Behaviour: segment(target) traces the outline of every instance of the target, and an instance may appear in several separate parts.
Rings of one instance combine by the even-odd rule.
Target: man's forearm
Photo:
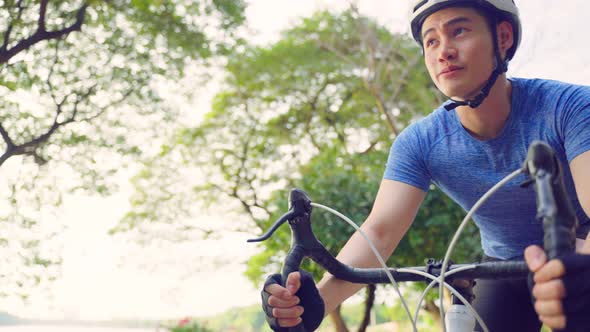
[[[364,287],[365,285],[352,283],[338,279],[327,272],[319,283],[318,287],[324,301],[327,314],[331,312],[341,303]],[[356,267],[368,268],[371,267],[380,267],[378,260],[375,256],[364,238],[357,231],[350,239],[336,258],[345,264]],[[387,236],[382,235],[368,229],[362,229],[377,248],[381,255],[386,260],[390,256],[402,237],[404,232],[400,230],[399,234]]]

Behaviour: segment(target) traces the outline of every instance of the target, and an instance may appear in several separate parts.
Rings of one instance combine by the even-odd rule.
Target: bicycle
[[[522,168],[514,172],[496,185],[477,202],[464,219],[453,239],[442,263],[430,259],[427,265],[407,268],[389,268],[372,246],[383,268],[356,268],[343,264],[330,254],[313,233],[311,226],[311,216],[312,206],[326,208],[321,205],[313,203],[304,191],[297,189],[291,191],[289,196],[290,210],[277,220],[264,235],[247,242],[259,242],[268,239],[284,222],[288,221],[292,234],[291,247],[285,259],[282,274],[283,283],[291,272],[298,271],[302,260],[307,256],[337,278],[354,283],[369,284],[392,283],[398,292],[408,315],[413,318],[397,287],[397,282],[423,281],[425,277],[432,280],[423,295],[435,284],[439,284],[441,299],[443,285],[452,291],[452,306],[445,316],[442,300],[440,305],[441,315],[444,319],[443,330],[453,332],[474,332],[476,319],[486,332],[485,324],[470,305],[473,298],[471,290],[473,282],[469,286],[456,290],[448,285],[447,281],[459,280],[494,279],[519,279],[528,277],[529,269],[524,261],[504,261],[462,264],[449,264],[449,256],[463,228],[475,210],[501,185],[521,173],[527,174],[530,178],[523,186],[534,185],[537,204],[537,218],[543,222],[545,251],[550,259],[575,250],[575,231],[577,220],[563,184],[562,172],[559,162],[550,146],[540,141],[534,141],[530,147]],[[302,323],[288,330],[292,332],[305,331]],[[415,323],[419,312],[420,303],[413,322],[414,331],[417,331]],[[349,221],[359,232],[358,226]]]

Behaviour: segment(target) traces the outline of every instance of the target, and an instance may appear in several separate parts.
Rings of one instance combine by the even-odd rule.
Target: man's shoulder
[[[517,89],[525,91],[527,95],[535,94],[541,96],[545,96],[570,90],[584,89],[588,89],[590,92],[590,86],[586,86],[578,84],[561,81],[552,79],[534,78],[510,78],[511,82]]]
[[[562,114],[562,111],[581,109],[586,108],[590,99],[590,86],[583,85],[548,79],[529,79],[520,78],[516,79],[511,79],[513,86],[513,102],[518,108],[526,110],[534,110],[542,113],[544,109],[549,114]]]
[[[452,120],[451,114],[443,108],[444,104],[438,107],[431,112],[429,114],[414,120],[406,129],[421,131],[430,130],[436,127],[439,127],[448,123]]]
[[[408,142],[415,142],[412,144],[420,144],[422,147],[427,149],[440,140],[441,137],[447,136],[456,132],[458,127],[457,121],[454,116],[454,111],[446,111],[442,105],[438,108],[434,110],[429,114],[413,122],[403,130],[399,137]]]

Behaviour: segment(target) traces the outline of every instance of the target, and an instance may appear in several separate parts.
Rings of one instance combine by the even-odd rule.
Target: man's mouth
[[[439,74],[439,76],[446,74],[448,74],[456,71],[464,69],[462,68],[464,67],[454,66],[449,66],[442,70]]]

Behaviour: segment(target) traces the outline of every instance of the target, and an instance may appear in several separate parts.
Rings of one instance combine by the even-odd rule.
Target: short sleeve
[[[561,118],[562,122],[562,130],[565,150],[568,162],[571,162],[574,158],[590,149],[590,87],[586,86],[573,86],[570,90],[564,93],[562,102],[559,106],[563,113]]]
[[[425,155],[422,150],[416,124],[415,124],[402,131],[392,144],[385,170],[384,179],[392,180],[402,182],[413,186],[427,192],[429,188],[431,177],[424,160]]]

